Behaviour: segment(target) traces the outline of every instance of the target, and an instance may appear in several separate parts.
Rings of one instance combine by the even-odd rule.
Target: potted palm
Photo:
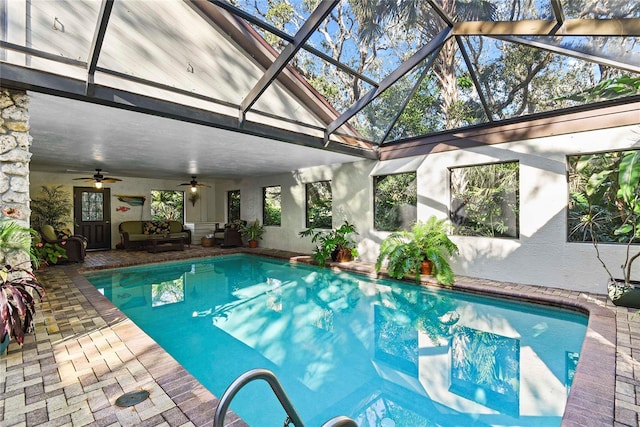
[[[393,233],[383,240],[380,246],[380,252],[375,265],[376,272],[380,272],[386,260],[387,272],[393,278],[401,279],[408,275],[413,275],[417,284],[420,280],[421,274],[432,274],[440,284],[454,284],[454,275],[447,259],[458,253],[458,247],[449,238],[447,233],[448,225],[446,219],[438,219],[433,215],[425,222],[417,221],[409,231],[404,230]]]
[[[16,339],[18,343],[23,344],[24,335],[32,329],[35,312],[35,301],[34,294],[41,298],[45,292],[43,287],[30,270],[31,257],[31,237],[33,230],[22,226],[12,221],[0,221],[0,254],[3,258],[3,266],[0,270],[0,355],[4,352],[11,338]]]
[[[314,249],[314,258],[320,267],[324,267],[329,259],[335,262],[348,262],[358,256],[357,245],[353,239],[353,235],[357,235],[356,227],[352,224],[345,220],[343,224],[336,229],[326,230],[319,230],[314,227],[311,227],[298,233],[302,237],[312,236],[312,243],[318,243]]]
[[[258,241],[262,239],[262,236],[265,230],[263,226],[260,223],[258,219],[254,220],[256,221],[241,225],[240,230],[241,234],[247,237],[249,246],[251,248],[256,248],[258,245]]]
[[[595,249],[596,257],[609,276],[607,287],[609,296],[614,304],[629,307],[640,308],[640,284],[632,279],[632,263],[640,257],[640,249],[633,245],[640,242],[640,150],[592,156],[584,156],[577,161],[574,172],[588,176],[585,183],[578,188],[571,191],[572,215],[570,215],[571,227],[571,235],[578,235],[581,241],[591,241]],[[621,276],[614,275],[601,256],[598,245],[604,241],[625,244],[625,254],[620,266]]]

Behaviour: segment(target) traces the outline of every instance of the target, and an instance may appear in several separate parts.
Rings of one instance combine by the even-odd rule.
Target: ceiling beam
[[[356,101],[353,105],[327,126],[325,133],[325,144],[329,144],[329,136],[364,108],[378,96],[415,67],[428,56],[441,48],[441,47],[451,34],[451,29],[447,27],[440,33],[382,80],[378,88],[372,90]]]
[[[553,11],[556,18],[556,22],[558,27],[562,27],[563,23],[564,25],[565,17],[564,12],[562,6],[560,2],[560,0],[552,0],[551,2]]]
[[[286,46],[276,59],[242,101],[240,111],[240,122],[244,123],[247,112],[251,107],[277,77],[280,72],[286,67],[303,45],[311,36],[337,4],[339,0],[327,0],[321,2],[309,17],[294,37],[294,42]]]
[[[518,37],[504,36],[506,37],[494,37],[497,39],[529,46],[559,54],[576,58],[582,60],[596,63],[621,69],[635,73],[640,73],[640,66],[621,62],[601,56],[586,53],[567,48],[544,42]]]
[[[536,36],[554,34],[560,36],[640,36],[640,18],[630,18],[628,19],[602,19],[598,20],[586,19],[569,19],[564,21],[562,26],[558,27],[558,21],[536,20],[525,20],[508,22],[504,21],[496,22],[477,21],[473,22],[458,22],[453,25],[453,34],[460,36],[506,36],[510,35],[525,36]]]
[[[89,52],[88,59],[86,89],[87,94],[91,93],[94,83],[94,78],[97,65],[102,46],[113,6],[115,0],[103,0],[98,14],[98,23],[96,27]]]
[[[289,43],[294,43],[294,37],[283,31],[259,19],[253,15],[229,3],[217,0],[208,0],[212,3],[226,10],[232,14],[280,38]],[[354,76],[372,86],[377,87],[378,83],[372,79],[355,70],[336,59],[317,49],[305,42],[301,48],[327,62],[346,73]]]
[[[103,105],[206,126],[223,129],[313,148],[325,149],[323,138],[253,122],[248,122],[240,129],[237,118],[199,108],[99,85],[94,85],[93,94],[87,95],[85,88],[85,81],[25,67],[0,62],[0,86],[10,88],[33,91]],[[329,151],[371,159],[377,159],[376,153],[370,149],[342,144],[334,144]]]

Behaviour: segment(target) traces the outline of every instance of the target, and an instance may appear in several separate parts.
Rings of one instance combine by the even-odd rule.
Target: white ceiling
[[[287,172],[307,167],[357,161],[357,157],[215,128],[94,104],[38,93],[30,92],[30,133],[33,138],[31,170],[64,173],[75,170],[85,174],[100,168],[115,176],[167,179],[186,179],[193,175],[200,177],[237,179],[242,177],[261,176]]]

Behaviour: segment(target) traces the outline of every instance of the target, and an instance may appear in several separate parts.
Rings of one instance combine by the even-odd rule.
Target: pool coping
[[[452,286],[439,285],[432,280],[422,278],[421,285],[436,288],[444,288],[462,292],[495,296],[508,299],[574,310],[588,315],[588,325],[580,356],[562,420],[562,426],[614,425],[615,417],[616,355],[616,314],[604,295],[572,291],[549,287],[543,287],[460,276],[456,276],[456,283]],[[214,410],[218,400],[158,345],[131,321],[92,285],[82,274],[104,268],[115,268],[151,263],[134,261],[117,265],[69,269],[68,273],[71,280],[104,320],[121,338],[176,404],[195,425],[211,424]],[[296,263],[312,264],[309,256],[281,251],[273,251],[238,248],[235,250],[209,256],[237,253],[266,256]],[[347,271],[362,274],[368,277],[388,277],[383,273],[376,275],[371,264],[357,262],[341,263],[332,263],[327,266],[335,271]],[[229,411],[224,426],[246,426],[238,416]],[[198,259],[200,255],[179,260]],[[162,262],[179,259],[167,259]],[[163,363],[158,363],[159,356]]]

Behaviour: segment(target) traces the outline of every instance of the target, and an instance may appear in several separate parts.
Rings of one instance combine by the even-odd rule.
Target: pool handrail
[[[225,391],[219,401],[215,411],[213,427],[223,427],[225,417],[231,402],[240,389],[252,381],[260,379],[267,382],[278,399],[288,417],[284,424],[293,423],[295,427],[305,427],[298,414],[279,381],[274,373],[266,369],[256,368],[246,372],[233,381]],[[321,427],[358,427],[355,421],[345,416],[337,416],[324,423]]]

